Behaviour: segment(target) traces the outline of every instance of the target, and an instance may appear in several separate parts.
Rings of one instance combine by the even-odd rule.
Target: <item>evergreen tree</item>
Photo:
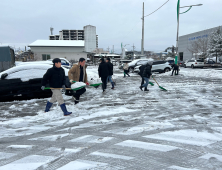
[[[217,57],[222,56],[222,33],[220,27],[216,30],[217,31],[212,32],[209,39],[208,50],[207,50],[209,58],[210,57],[216,57],[216,63],[217,61]]]

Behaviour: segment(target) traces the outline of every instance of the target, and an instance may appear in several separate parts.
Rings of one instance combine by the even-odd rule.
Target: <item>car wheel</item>
[[[129,68],[129,72],[132,73],[134,73],[134,69],[133,68]]]
[[[171,70],[169,68],[165,68],[164,71],[165,72],[169,72]]]
[[[194,65],[191,65],[191,68],[194,69]]]
[[[184,65],[184,68],[186,68],[186,65]]]

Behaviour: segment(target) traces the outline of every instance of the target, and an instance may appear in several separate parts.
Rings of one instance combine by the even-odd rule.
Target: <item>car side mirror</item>
[[[1,80],[4,80],[8,75],[9,74],[5,73],[1,75]]]

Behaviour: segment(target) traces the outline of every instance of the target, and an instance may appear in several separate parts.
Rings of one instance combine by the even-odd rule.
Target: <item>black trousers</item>
[[[87,91],[85,90],[87,89],[83,88],[79,90],[78,90],[73,93],[73,96],[77,99],[75,100],[79,100],[81,95]]]
[[[141,87],[144,83],[144,79],[145,78],[141,77],[142,78],[141,85]]]
[[[130,72],[128,70],[124,70],[124,73],[129,76],[131,75],[127,74]],[[125,75],[124,76],[125,78]]]
[[[172,72],[172,76],[174,72],[175,70],[175,75],[178,75],[178,69],[173,69]]]
[[[102,83],[102,88],[103,90],[107,88],[107,78],[108,76],[104,77],[101,77],[101,80],[103,84]]]

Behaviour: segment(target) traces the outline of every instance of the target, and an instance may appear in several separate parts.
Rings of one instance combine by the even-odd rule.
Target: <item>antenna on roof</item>
[[[52,27],[50,27],[51,35],[53,35],[53,32],[54,28]]]

